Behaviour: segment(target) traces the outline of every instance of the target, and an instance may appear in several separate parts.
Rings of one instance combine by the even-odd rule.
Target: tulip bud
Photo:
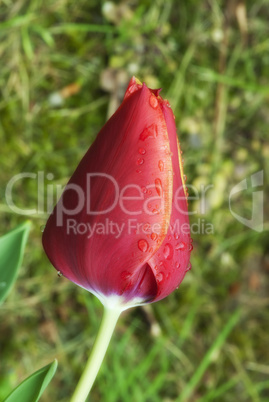
[[[68,279],[96,295],[105,306],[115,306],[123,310],[129,307],[157,301],[167,296],[179,286],[190,266],[191,241],[187,205],[187,193],[184,181],[181,153],[177,137],[174,116],[168,101],[161,98],[158,90],[152,90],[133,77],[130,82],[121,105],[101,130],[96,139],[83,158],[65,188],[61,197],[48,220],[43,235],[43,246],[52,264]]]

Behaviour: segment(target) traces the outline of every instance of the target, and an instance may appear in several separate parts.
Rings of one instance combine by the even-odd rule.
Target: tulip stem
[[[103,360],[111,338],[116,324],[120,314],[122,310],[118,310],[110,309],[105,307],[103,316],[100,328],[93,347],[92,352],[87,362],[83,373],[78,383],[70,402],[85,402],[88,395],[91,389]]]

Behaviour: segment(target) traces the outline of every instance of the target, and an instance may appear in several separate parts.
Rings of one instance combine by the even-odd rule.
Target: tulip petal
[[[176,133],[176,128],[173,113],[167,101],[162,101],[161,105],[168,130],[172,161],[173,171],[173,194],[172,211],[169,225],[166,236],[159,249],[154,255],[149,262],[154,271],[158,286],[158,292],[154,301],[160,300],[172,292],[182,281],[186,273],[191,267],[189,261],[192,248],[189,223],[186,190],[183,175],[183,168],[181,158],[181,153]]]
[[[144,85],[140,87],[138,83],[133,83],[137,88],[127,96],[120,107],[103,128],[75,171],[53,213],[48,220],[43,236],[43,244],[46,252],[53,265],[72,281],[100,296],[120,295],[128,302],[136,296],[143,302],[154,299],[157,294],[156,277],[147,264],[167,235],[166,228],[171,216],[173,185],[171,154],[166,122],[160,104],[155,95]]]

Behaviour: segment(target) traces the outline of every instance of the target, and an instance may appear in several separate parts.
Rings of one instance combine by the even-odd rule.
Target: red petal
[[[136,90],[128,94],[120,107],[99,133],[96,140],[84,157],[70,180],[69,184],[55,210],[48,221],[43,236],[44,247],[53,265],[72,281],[89,290],[102,295],[122,294],[127,301],[137,296],[145,301],[156,297],[157,290],[155,279],[147,263],[165,237],[167,224],[170,220],[172,200],[172,165],[167,128],[162,110],[156,98],[145,85],[139,88],[139,84],[133,83]],[[78,209],[78,188],[82,188],[82,194],[88,194],[87,202],[91,210],[99,213],[94,215],[87,213],[86,206],[72,214],[72,210]],[[122,199],[122,205],[118,202],[110,212],[101,213],[112,205],[115,197],[115,183],[119,186],[119,190],[124,192],[125,197],[138,197],[132,200]],[[111,176],[115,182],[111,181],[108,177],[91,176],[91,186],[87,185],[87,175],[96,173]],[[95,231],[93,237],[87,238],[89,234],[86,225],[90,225]],[[70,229],[70,218],[76,227]],[[157,233],[158,243],[154,239],[153,234]],[[118,233],[116,228],[122,228],[122,233]]]
[[[162,101],[161,105],[169,134],[170,148],[172,152],[173,178],[173,197],[171,218],[167,234],[161,246],[155,255],[148,262],[154,270],[158,286],[158,293],[154,301],[160,300],[165,297],[178,287],[184,277],[186,272],[190,269],[190,254],[192,249],[189,224],[186,193],[183,175],[183,170],[180,151],[176,133],[176,128],[173,113],[167,101]]]

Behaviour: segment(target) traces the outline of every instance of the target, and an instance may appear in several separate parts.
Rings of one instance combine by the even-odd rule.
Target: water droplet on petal
[[[155,180],[155,186],[157,194],[161,197],[163,194],[162,183],[160,179],[158,178],[156,179]]]
[[[174,237],[177,241],[179,238],[179,237],[178,233],[176,233],[175,232]]]
[[[163,172],[164,170],[164,162],[161,160],[159,160],[158,165],[160,172]]]
[[[186,269],[186,272],[191,270],[192,266],[190,262],[189,263]]]
[[[153,232],[151,235],[151,239],[154,241],[156,241],[158,237],[158,235],[157,234]]]
[[[161,272],[160,272],[156,274],[156,279],[158,283],[161,283],[164,279],[164,274]]]
[[[173,248],[171,244],[170,243],[166,243],[168,244],[165,244],[163,251],[163,252],[165,259],[166,259],[170,260],[173,256]]]
[[[185,175],[183,175],[183,178],[186,183],[187,177],[186,175]]]
[[[62,277],[63,275],[61,271],[58,271],[57,273],[58,277]]]
[[[138,152],[142,155],[144,155],[146,152],[147,151],[143,148],[139,148]]]
[[[140,140],[144,141],[149,138],[156,138],[158,134],[157,127],[157,125],[153,123],[153,124],[146,128],[142,131],[139,137]]]
[[[142,172],[139,168],[138,170],[137,168],[136,173],[142,173]]]
[[[138,165],[142,165],[144,163],[144,159],[142,158],[138,158],[136,164]]]
[[[191,244],[189,244],[188,249],[190,252],[193,250],[193,245]]]
[[[149,246],[147,241],[143,239],[142,239],[138,241],[138,247],[142,252],[146,252],[147,251]]]
[[[175,265],[176,268],[178,269],[180,267],[180,263],[177,261]]]
[[[142,192],[145,194],[147,193],[147,189],[144,185],[143,187],[141,187]]]
[[[156,96],[152,94],[149,99],[150,106],[155,109],[156,109],[158,105],[158,101],[156,97],[154,97]]]
[[[179,242],[181,243],[176,244],[175,249],[178,250],[184,250],[186,248],[186,244],[183,242]]]
[[[171,106],[168,100],[166,99],[164,99],[163,102],[168,108],[171,108]]]
[[[41,232],[44,232],[45,228],[45,225],[41,225],[40,228]]]

